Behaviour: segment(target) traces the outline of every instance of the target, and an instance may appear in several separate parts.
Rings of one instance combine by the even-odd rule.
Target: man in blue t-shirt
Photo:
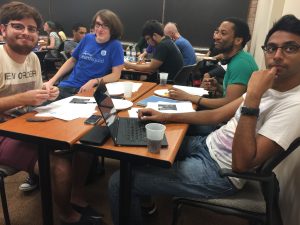
[[[188,40],[181,36],[175,23],[170,22],[166,24],[164,28],[164,34],[165,36],[169,36],[175,43],[176,45],[179,49],[183,57],[184,62],[184,66],[196,64],[196,57],[194,48],[192,46]]]
[[[59,99],[63,98],[92,89],[95,86],[102,80],[106,83],[117,81],[120,77],[124,62],[124,58],[123,49],[120,41],[118,40],[122,34],[123,26],[118,16],[108,10],[101,10],[100,13],[95,15],[93,19],[93,24],[95,28],[95,34],[87,34],[78,45],[72,54],[71,58],[67,60],[59,70],[46,84],[53,85],[61,78],[71,71],[69,77],[59,83],[60,94]]]

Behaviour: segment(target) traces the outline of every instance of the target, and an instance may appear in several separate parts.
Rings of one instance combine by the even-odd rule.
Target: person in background
[[[178,71],[182,68],[183,64],[183,59],[181,54],[179,50],[169,37],[165,37],[163,33],[163,28],[161,23],[155,20],[149,20],[144,24],[142,34],[146,40],[148,44],[155,47],[155,51],[152,59],[150,63],[144,64],[137,64],[125,61],[125,68],[132,69],[145,72],[154,72],[158,70],[160,72],[165,72],[169,74],[168,77],[169,80],[172,80]],[[156,78],[148,76],[148,80],[156,81]]]
[[[123,26],[118,16],[113,12],[104,8],[104,10],[100,10],[93,16],[93,26],[95,29],[95,34],[87,34],[81,41],[73,52],[71,57],[67,60],[53,77],[49,81],[45,83],[46,87],[54,85],[58,80],[69,73],[70,73],[69,77],[58,84],[60,90],[60,94],[59,98],[63,98],[90,90],[100,83],[101,79],[104,83],[114,82],[120,79],[122,69],[124,62],[124,55],[122,45],[118,39],[121,37],[123,30]]]
[[[61,38],[62,42],[65,42],[67,39],[67,37],[64,31],[64,29],[62,25],[63,24],[58,23],[60,22],[55,22],[55,25],[58,32],[58,34]]]
[[[95,33],[95,28],[93,24],[90,25],[89,33]]]
[[[3,42],[4,41],[2,33],[0,31],[0,42]]]
[[[242,189],[245,183],[244,179],[221,177],[219,173],[220,168],[227,168],[239,173],[250,171],[257,168],[270,158],[282,151],[287,150],[290,145],[300,135],[300,123],[295,123],[300,113],[300,20],[292,15],[286,15],[276,22],[266,36],[263,48],[267,70],[255,71],[249,80],[247,92],[239,98],[218,109],[185,113],[168,114],[158,112],[152,109],[141,109],[138,116],[143,120],[147,120],[163,122],[170,122],[206,124],[215,123],[230,119],[228,123],[206,137],[197,136],[185,138],[177,155],[177,159],[171,168],[167,169],[149,165],[138,166],[132,171],[131,212],[129,216],[131,225],[142,225],[143,223],[140,211],[139,197],[145,195],[163,195],[194,198],[215,198],[228,196],[237,193],[239,189]],[[112,217],[115,225],[119,224],[118,216],[119,202],[119,172],[115,172],[109,180],[109,193],[111,205]]]
[[[64,50],[67,55],[67,56],[71,56],[71,55],[76,47],[77,47],[78,43],[83,39],[87,32],[87,27],[80,23],[77,23],[73,25],[72,30],[73,36],[73,40],[67,40],[64,45]]]
[[[147,60],[151,60],[155,51],[155,46],[153,46],[149,44],[148,43],[147,47],[144,52],[139,55],[138,57],[138,61],[141,62]]]
[[[135,45],[136,55],[138,57],[142,54],[147,47],[148,46],[147,42],[144,37],[141,37]]]
[[[46,50],[50,49],[48,53],[47,53],[45,57],[48,58],[55,58],[59,57],[59,54],[58,49],[63,41],[62,40],[62,39],[58,33],[58,31],[54,22],[50,21],[46,21],[44,24],[44,31],[48,33],[48,44],[40,47],[40,50]]]
[[[178,47],[183,57],[184,62],[184,66],[197,64],[196,63],[196,57],[194,48],[192,46],[189,41],[179,34],[178,28],[176,24],[172,22],[169,22],[165,25],[164,30],[164,34],[165,36],[169,36],[175,43],[177,47]]]

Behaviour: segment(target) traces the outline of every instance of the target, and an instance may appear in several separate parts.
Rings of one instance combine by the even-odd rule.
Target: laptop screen
[[[101,82],[97,88],[94,94],[94,97],[96,101],[101,114],[106,124],[110,131],[111,135],[115,141],[117,137],[118,127],[118,120],[117,111],[115,108],[111,98],[108,93],[107,89],[104,83],[105,82]]]

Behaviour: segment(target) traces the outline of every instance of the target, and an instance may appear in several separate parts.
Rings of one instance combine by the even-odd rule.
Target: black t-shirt
[[[183,58],[181,53],[177,46],[175,44],[169,37],[164,37],[166,38],[162,39],[160,43],[156,46],[153,58],[162,62],[163,62],[159,69],[160,72],[166,72],[170,75],[168,75],[168,80],[173,80],[173,79],[176,74],[183,66]]]

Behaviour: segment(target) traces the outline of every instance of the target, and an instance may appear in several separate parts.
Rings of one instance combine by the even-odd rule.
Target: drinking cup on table
[[[133,83],[131,82],[123,82],[124,94],[124,98],[131,98],[132,94]]]
[[[146,130],[146,135],[148,143],[148,151],[152,153],[159,154],[160,152],[161,147],[161,143],[163,139],[166,127],[166,126],[163,125],[159,123],[150,123],[145,126]]]
[[[161,72],[160,74],[159,72],[160,80],[160,85],[164,86],[165,85],[167,84],[168,74],[168,73]]]

